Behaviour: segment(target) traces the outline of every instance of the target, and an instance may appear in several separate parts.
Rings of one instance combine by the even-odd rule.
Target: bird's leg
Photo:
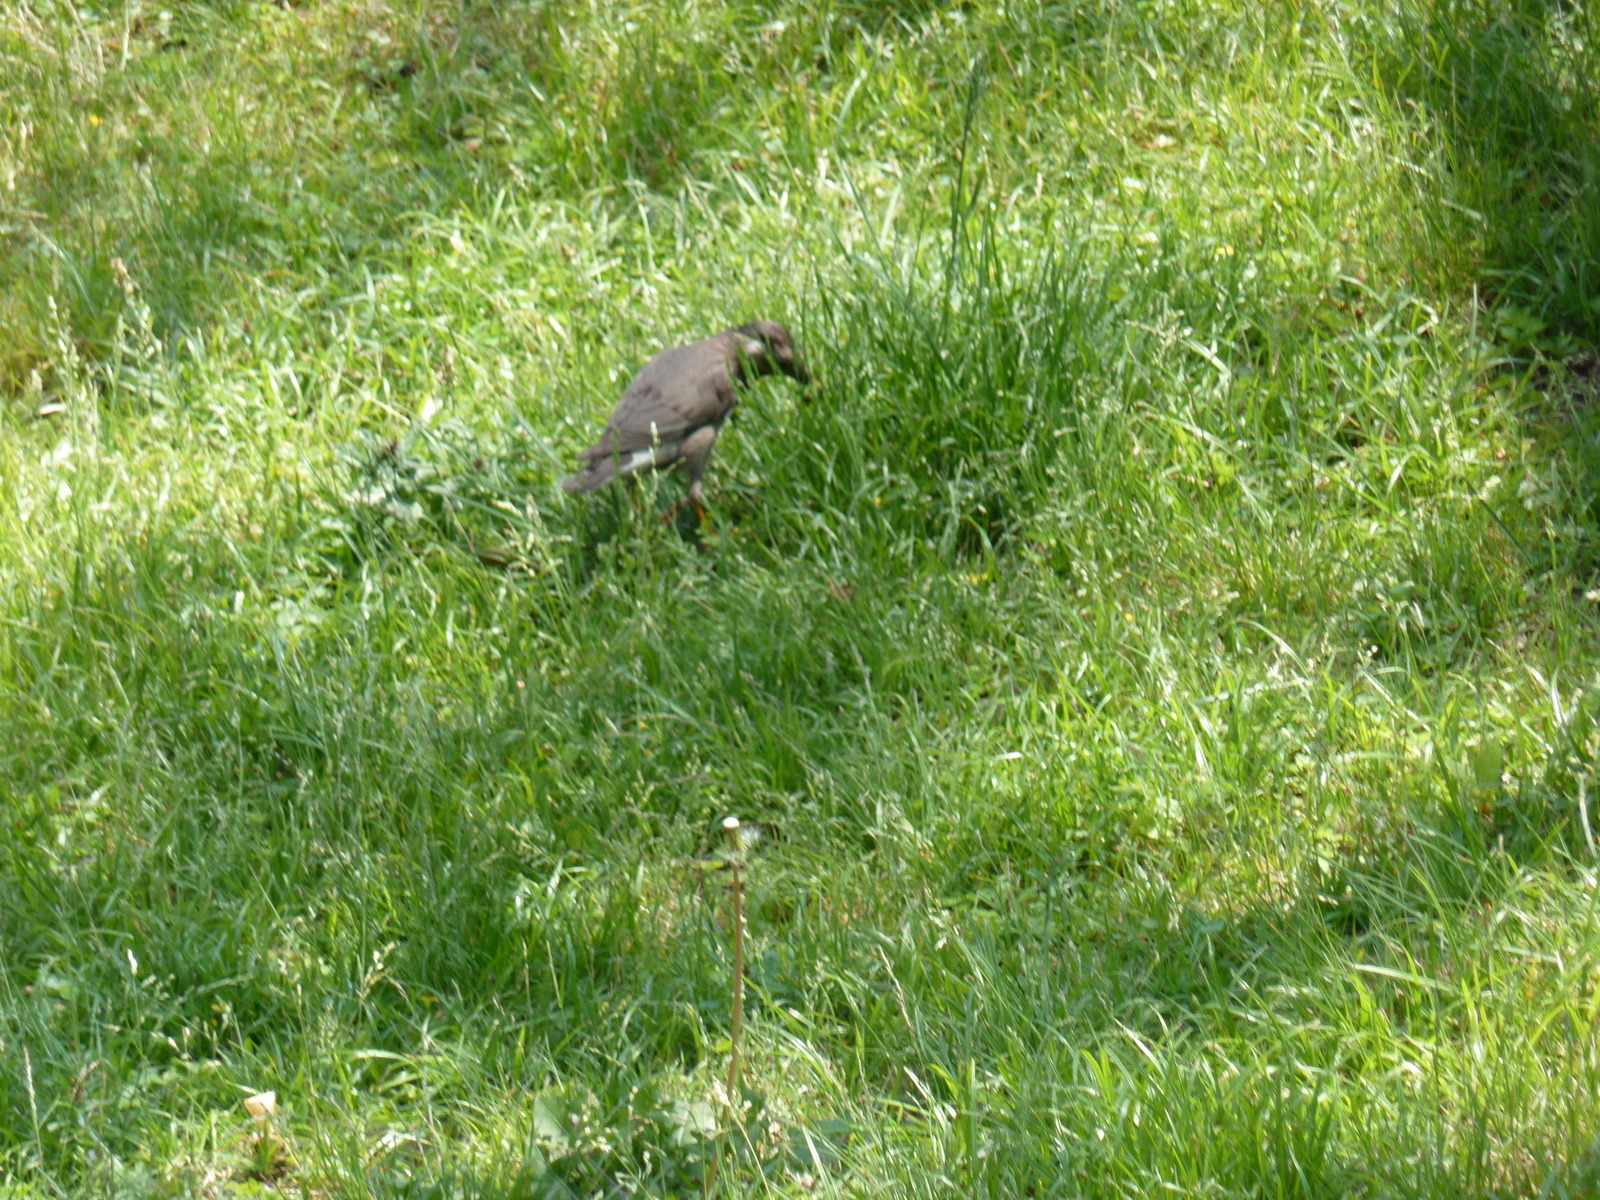
[[[692,483],[688,495],[672,504],[662,515],[662,523],[669,523],[686,503],[692,506],[699,523],[705,523],[706,513],[702,503],[703,489],[697,480]]]
[[[700,522],[704,522],[706,513],[702,504],[703,494],[703,478],[717,435],[717,428],[713,426],[704,426],[685,439],[681,451],[681,458],[690,467],[690,481],[687,500],[693,507]],[[684,501],[678,501],[669,512],[667,519],[674,515]]]

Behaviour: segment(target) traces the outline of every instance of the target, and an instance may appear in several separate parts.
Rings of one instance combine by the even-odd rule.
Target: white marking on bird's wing
[[[680,457],[682,439],[670,442],[663,442],[648,448],[623,453],[618,456],[619,474],[629,474],[659,465],[665,465],[675,461]]]

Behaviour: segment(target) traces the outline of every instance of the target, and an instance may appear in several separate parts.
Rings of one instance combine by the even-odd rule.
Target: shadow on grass
[[[1490,294],[1508,308],[1508,340],[1536,344],[1541,334],[1565,334],[1592,344],[1600,334],[1600,206],[1593,201],[1600,184],[1600,56],[1594,7],[1546,0],[1451,0],[1437,5],[1398,5],[1391,40],[1377,51],[1382,73],[1396,98],[1421,106],[1437,120],[1456,202],[1472,211],[1481,254],[1480,275]]]
[[[1514,362],[1563,364],[1541,369],[1534,381],[1544,397],[1528,414],[1528,429],[1551,453],[1550,472],[1567,477],[1571,521],[1548,521],[1528,555],[1534,573],[1570,574],[1580,592],[1600,578],[1600,361],[1600,203],[1600,27],[1595,6],[1558,0],[1449,0],[1432,6],[1402,2],[1395,3],[1385,40],[1374,51],[1379,73],[1396,99],[1419,107],[1431,117],[1440,139],[1438,159],[1446,176],[1444,191],[1453,205],[1423,205],[1438,258],[1477,283],[1490,309],[1483,332]]]

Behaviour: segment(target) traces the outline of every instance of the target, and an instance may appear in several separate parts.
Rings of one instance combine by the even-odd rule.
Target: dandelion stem
[[[731,884],[733,908],[733,956],[732,1011],[730,1038],[730,1056],[726,1092],[730,1109],[737,1111],[735,1098],[740,1064],[739,1056],[743,1014],[744,920],[741,865],[738,856],[738,819],[730,817],[724,824],[734,851],[731,863]]]

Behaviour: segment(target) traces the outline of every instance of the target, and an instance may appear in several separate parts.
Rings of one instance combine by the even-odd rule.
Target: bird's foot
[[[706,519],[706,512],[699,500],[692,498],[685,498],[674,503],[661,516],[662,523],[669,523],[676,519],[678,512],[686,505],[690,506],[696,515],[697,524],[703,524]]]

